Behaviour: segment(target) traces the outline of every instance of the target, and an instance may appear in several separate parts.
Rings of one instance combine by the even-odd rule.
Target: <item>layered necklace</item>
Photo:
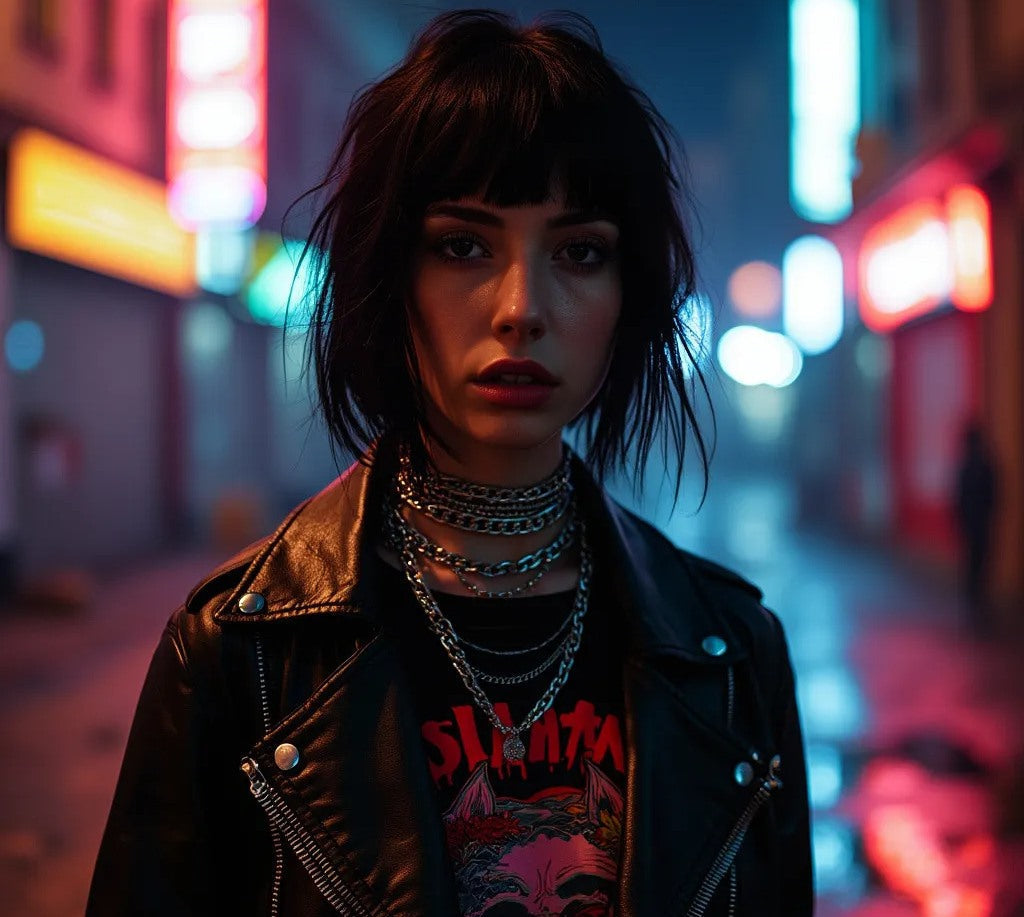
[[[476,705],[503,738],[503,754],[508,761],[519,761],[526,755],[522,734],[544,715],[568,679],[581,642],[591,579],[591,557],[582,520],[577,512],[568,453],[557,471],[537,484],[526,487],[496,487],[467,481],[429,468],[423,473],[414,470],[407,451],[402,449],[391,493],[385,507],[384,542],[400,556],[403,570],[427,622]],[[580,554],[579,571],[572,609],[553,633],[532,646],[496,649],[461,638],[424,581],[422,559],[449,569],[469,592],[485,598],[510,598],[531,591],[559,558],[578,545]],[[415,528],[402,513],[408,507],[441,524],[477,534],[508,536],[535,533],[562,521],[560,529],[548,544],[519,558],[486,563],[446,549]],[[557,666],[556,671],[538,700],[519,724],[503,724],[481,684],[518,685],[532,681]],[[544,658],[524,671],[498,675],[469,660],[466,650],[483,656],[500,657],[507,663],[546,650]],[[474,582],[470,577],[499,581],[504,577],[527,575],[527,579],[515,587],[491,589]]]

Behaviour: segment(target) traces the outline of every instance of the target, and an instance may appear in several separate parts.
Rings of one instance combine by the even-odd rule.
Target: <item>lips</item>
[[[557,378],[541,364],[532,360],[504,358],[490,364],[474,379],[478,384],[489,385],[536,385],[553,386],[558,384]]]
[[[552,395],[559,381],[550,371],[534,360],[504,358],[488,365],[473,381],[476,390],[485,401],[498,408],[533,409],[542,407]]]

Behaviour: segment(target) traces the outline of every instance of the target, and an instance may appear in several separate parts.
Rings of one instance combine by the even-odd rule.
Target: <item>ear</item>
[[[496,807],[496,798],[489,781],[488,772],[488,762],[485,760],[480,762],[444,816],[446,821],[462,820],[475,816],[494,814]]]
[[[624,810],[624,804],[622,794],[617,785],[603,773],[599,767],[589,758],[584,758],[584,764],[586,771],[586,781],[584,789],[584,797],[588,818],[595,824],[599,822],[599,814],[602,809],[609,811],[611,815],[621,817]]]

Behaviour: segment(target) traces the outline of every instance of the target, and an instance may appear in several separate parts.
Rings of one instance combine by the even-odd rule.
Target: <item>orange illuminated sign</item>
[[[906,206],[875,225],[866,233],[859,253],[860,311],[866,325],[877,332],[885,332],[949,303],[962,311],[979,311],[989,307],[993,294],[990,206],[983,193],[975,187],[956,186],[941,199],[922,200]]]
[[[24,129],[16,134],[9,147],[7,235],[12,246],[183,297],[195,290],[194,236],[181,229],[168,214],[164,183],[130,170],[76,146],[34,129]]]

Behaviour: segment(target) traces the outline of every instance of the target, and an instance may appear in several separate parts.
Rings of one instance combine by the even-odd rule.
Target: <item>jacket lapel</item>
[[[250,753],[270,782],[315,838],[349,889],[363,904],[367,913],[417,914],[426,917],[448,917],[457,912],[452,871],[445,850],[442,821],[430,780],[418,723],[409,701],[410,691],[392,644],[378,636],[332,674],[302,706],[285,718]],[[286,743],[298,751],[298,765],[283,771],[278,765],[275,752]]]
[[[747,653],[689,556],[595,488],[589,492],[588,505],[594,508],[590,524],[595,551],[603,560],[600,568],[611,571],[612,586],[628,629],[629,648],[623,677],[627,749],[626,804],[617,914],[631,917],[685,913],[720,848],[752,796],[754,784],[737,782],[736,769],[743,761],[760,771],[753,759],[764,757],[730,727],[728,684]]]

